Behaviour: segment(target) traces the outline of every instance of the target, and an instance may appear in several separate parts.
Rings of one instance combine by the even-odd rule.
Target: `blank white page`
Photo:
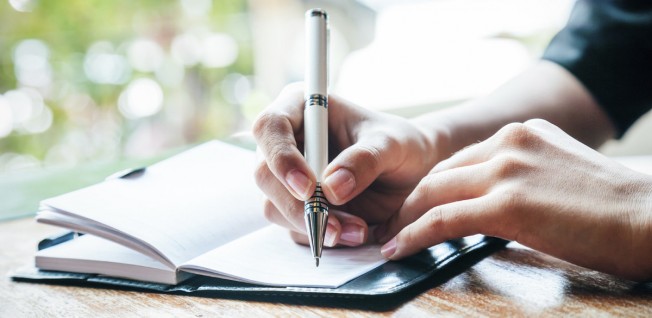
[[[181,266],[181,270],[202,275],[224,278],[259,284],[277,286],[328,287],[335,288],[387,262],[380,252],[380,245],[370,245],[353,248],[346,248],[324,249],[319,267],[315,267],[315,261],[308,247],[294,243],[286,230],[275,225],[271,225],[216,249],[194,259]]]
[[[37,252],[35,259],[36,267],[46,270],[69,271],[81,273],[100,274],[137,280],[167,284],[175,284],[189,274],[177,276],[176,269],[168,267],[153,259],[113,242],[89,235],[80,237]]]
[[[112,180],[43,201],[42,206],[57,213],[96,221],[106,228],[126,233],[138,240],[146,242],[164,255],[175,266],[234,239],[268,225],[262,213],[262,194],[255,184],[254,171],[256,164],[254,152],[213,140],[149,167],[142,176],[132,178]],[[108,237],[97,227],[91,234]]]

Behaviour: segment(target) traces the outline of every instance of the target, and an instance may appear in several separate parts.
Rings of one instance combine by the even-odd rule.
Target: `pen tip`
[[[319,267],[319,258],[315,258],[316,263],[316,267]]]

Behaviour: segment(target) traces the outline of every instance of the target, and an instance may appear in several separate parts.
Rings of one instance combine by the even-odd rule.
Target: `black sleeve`
[[[543,59],[549,60],[558,64],[570,71],[589,91],[595,99],[611,118],[620,136],[640,117],[652,107],[652,0],[579,0],[574,7],[567,25],[553,39],[543,55]]]

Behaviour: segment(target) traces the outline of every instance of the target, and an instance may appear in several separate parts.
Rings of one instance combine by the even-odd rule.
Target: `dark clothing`
[[[543,55],[544,59],[555,62],[570,71],[588,90],[610,117],[620,136],[640,117],[652,108],[652,0],[581,0],[576,3],[566,26],[553,39]]]

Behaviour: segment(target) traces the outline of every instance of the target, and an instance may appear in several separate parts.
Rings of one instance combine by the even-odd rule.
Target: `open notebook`
[[[262,194],[255,185],[253,174],[256,163],[254,152],[213,140],[147,168],[144,173],[106,181],[80,190],[42,201],[36,221],[88,234],[37,252],[35,260],[37,269],[98,274],[135,280],[167,284],[176,284],[194,275],[201,275],[271,286],[326,287],[335,288],[385,263],[378,246],[372,245],[355,248],[328,249],[323,252],[322,261],[317,269],[308,247],[294,244],[285,230],[267,222],[262,214]]]

